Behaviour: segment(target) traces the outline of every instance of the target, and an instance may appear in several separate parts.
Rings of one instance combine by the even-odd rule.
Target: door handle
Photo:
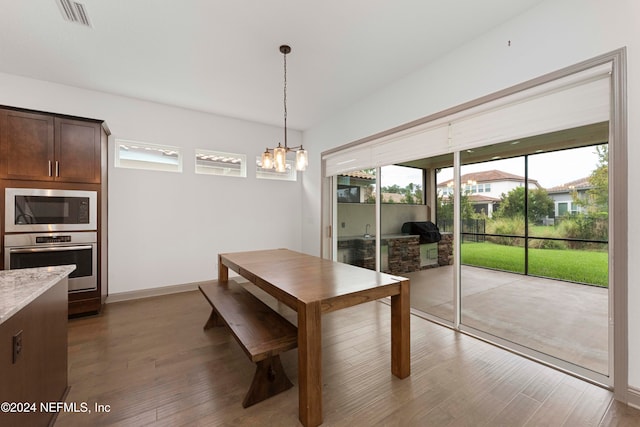
[[[94,248],[89,245],[79,245],[77,246],[53,246],[49,247],[29,248],[10,248],[8,253],[12,254],[37,253],[48,252],[76,251],[79,250],[90,250]]]

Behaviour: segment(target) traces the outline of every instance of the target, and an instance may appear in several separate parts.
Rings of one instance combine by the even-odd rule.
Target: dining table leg
[[[321,318],[321,309],[319,301],[307,304],[298,302],[298,332],[299,406],[299,418],[304,427],[314,427],[322,424],[322,373]]]
[[[402,379],[410,376],[410,284],[409,280],[400,282],[400,293],[391,297],[391,339],[392,373],[397,377]]]
[[[222,263],[222,258],[219,254],[218,257],[218,281],[221,282],[227,282],[228,280],[228,267]]]

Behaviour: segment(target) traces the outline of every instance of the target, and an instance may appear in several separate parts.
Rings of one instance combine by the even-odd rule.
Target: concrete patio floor
[[[583,367],[604,375],[608,374],[608,289],[467,266],[463,266],[461,275],[462,291],[462,324]],[[411,307],[448,321],[453,321],[453,266],[447,266],[403,274],[411,280]]]

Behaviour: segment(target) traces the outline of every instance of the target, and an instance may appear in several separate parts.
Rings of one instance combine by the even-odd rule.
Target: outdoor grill
[[[437,226],[433,222],[429,221],[418,221],[416,222],[405,222],[402,226],[401,232],[405,234],[416,235],[420,235],[419,243],[422,244],[435,243],[441,241],[441,235]]]

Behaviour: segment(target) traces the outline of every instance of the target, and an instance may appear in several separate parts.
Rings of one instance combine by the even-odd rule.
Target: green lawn
[[[590,284],[604,287],[608,287],[608,252],[579,250],[537,249],[529,249],[529,274],[539,276]],[[496,244],[487,242],[485,243],[464,243],[461,247],[461,255],[463,264],[515,272],[524,273],[524,248]]]

